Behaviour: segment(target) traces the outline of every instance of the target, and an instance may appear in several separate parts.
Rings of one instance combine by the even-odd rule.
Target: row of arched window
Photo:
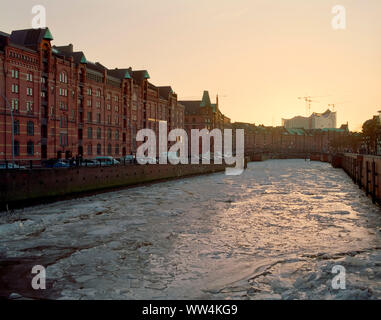
[[[88,139],[92,139],[93,137],[93,129],[92,127],[88,127]],[[101,128],[97,128],[96,134],[96,138],[98,139],[102,139],[101,134]],[[112,131],[111,129],[107,129],[107,139],[110,140],[112,139]],[[119,130],[116,130],[115,133],[115,140],[119,140]]]
[[[30,136],[34,136],[34,122],[32,121],[28,121],[27,124],[27,135]],[[14,120],[14,135],[19,135],[20,133],[20,124],[19,120]]]
[[[30,156],[34,155],[34,145],[33,141],[28,141],[27,144],[27,155],[31,155]],[[20,145],[19,141],[15,140],[14,143],[14,154],[15,156],[19,156],[20,154]]]
[[[102,145],[97,143],[96,150],[97,155],[102,155]],[[119,155],[120,150],[119,149],[119,144],[116,144],[114,149],[114,153],[115,155]],[[109,144],[107,146],[107,153],[108,155],[112,155],[112,146],[113,145]],[[92,155],[93,149],[91,144],[89,145],[88,146],[88,155]]]

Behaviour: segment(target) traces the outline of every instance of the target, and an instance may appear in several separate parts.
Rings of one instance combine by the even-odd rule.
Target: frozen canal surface
[[[0,255],[3,260],[28,261],[46,266],[50,297],[65,299],[258,299],[381,299],[381,210],[371,203],[343,171],[324,163],[299,160],[272,160],[250,164],[242,176],[227,176],[222,173],[128,189],[19,210],[11,217],[3,218],[0,227]],[[331,285],[333,265],[343,265],[346,269],[346,290],[334,290]]]

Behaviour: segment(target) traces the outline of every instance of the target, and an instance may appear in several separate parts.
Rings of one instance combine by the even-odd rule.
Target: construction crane
[[[298,99],[303,100],[305,101],[306,105],[306,113],[308,117],[311,112],[311,103],[314,102],[318,102],[320,101],[315,101],[311,99],[316,97],[307,96],[305,97],[298,97]]]
[[[342,104],[350,102],[351,101],[340,101],[342,102],[337,102],[329,104],[328,103],[328,107],[332,107],[332,111],[335,112],[335,110],[336,106]]]

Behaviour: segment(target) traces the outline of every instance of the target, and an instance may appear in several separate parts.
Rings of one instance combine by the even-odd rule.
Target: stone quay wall
[[[206,174],[224,171],[226,166],[222,164],[198,165],[161,165],[122,165],[106,167],[91,167],[21,170],[3,170],[0,173],[0,210],[4,210],[8,204],[26,202],[31,200],[42,199],[98,190],[135,185],[145,183],[188,176]]]

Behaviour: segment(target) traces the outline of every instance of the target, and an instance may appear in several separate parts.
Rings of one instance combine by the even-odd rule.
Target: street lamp
[[[11,107],[7,98],[2,94],[1,95],[2,97],[5,101],[10,111],[11,116],[12,140],[12,163],[14,166],[14,156],[15,158],[14,149],[14,124],[13,115],[13,111]],[[6,153],[5,151],[5,155],[6,157]]]

